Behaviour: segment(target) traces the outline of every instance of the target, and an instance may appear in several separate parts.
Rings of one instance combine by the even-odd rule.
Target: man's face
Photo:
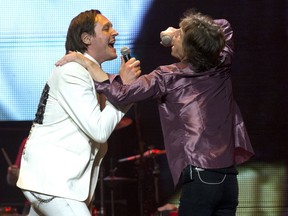
[[[117,58],[116,50],[114,47],[115,39],[118,34],[118,32],[112,28],[112,23],[104,16],[100,14],[98,14],[95,19],[96,25],[94,31],[95,31],[95,35],[91,37],[90,45],[88,46],[87,53],[93,57],[100,64],[106,61],[111,60]]]
[[[173,37],[172,42],[171,55],[176,58],[180,60],[182,60],[184,58],[184,54],[182,44],[183,36],[183,32],[181,28],[177,29]]]

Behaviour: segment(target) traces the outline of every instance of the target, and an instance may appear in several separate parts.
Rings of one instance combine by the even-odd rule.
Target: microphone
[[[160,32],[160,34],[161,44],[166,47],[168,47],[172,46],[172,40],[176,32],[180,30],[172,27],[169,27],[165,30]]]
[[[121,51],[120,51],[123,57],[125,62],[126,62],[131,58],[130,53],[130,49],[129,48],[125,46],[126,47],[121,48]]]
[[[171,42],[172,44],[172,40],[171,36],[167,35],[163,35],[161,38],[162,45],[166,47],[168,47],[172,45]]]

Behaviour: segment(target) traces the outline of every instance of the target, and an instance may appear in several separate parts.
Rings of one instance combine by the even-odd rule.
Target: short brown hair
[[[220,53],[223,49],[225,45],[225,40],[223,32],[220,26],[214,23],[213,19],[206,15],[190,10],[184,13],[184,18],[180,21],[180,26],[184,32],[182,45],[185,57],[186,55],[186,60],[192,64],[196,71],[200,72],[208,69],[217,65]]]
[[[83,53],[88,50],[87,49],[87,45],[81,40],[81,34],[85,32],[89,34],[90,35],[95,35],[94,28],[97,22],[96,20],[96,16],[102,13],[98,10],[90,10],[88,11],[82,12],[74,18],[72,20],[69,26],[66,38],[65,49],[66,47],[66,54],[70,51],[78,51],[82,53]]]

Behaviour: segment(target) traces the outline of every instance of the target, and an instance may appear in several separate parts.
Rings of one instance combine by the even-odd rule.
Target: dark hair
[[[83,53],[87,50],[87,46],[86,44],[82,42],[81,37],[82,33],[86,32],[90,35],[95,35],[94,28],[97,22],[96,17],[97,15],[102,13],[98,10],[90,10],[88,11],[82,12],[71,20],[67,33],[65,45],[66,50],[66,54],[70,51],[78,51],[82,53]]]
[[[190,10],[184,14],[184,18],[180,21],[180,26],[184,32],[182,44],[184,53],[186,60],[192,64],[196,71],[200,72],[206,70],[215,66],[218,62],[219,56],[225,45],[225,38],[222,30],[220,26],[214,23],[213,19],[206,15],[202,15],[201,13]]]

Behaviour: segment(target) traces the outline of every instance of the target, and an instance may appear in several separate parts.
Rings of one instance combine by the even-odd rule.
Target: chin
[[[117,58],[119,56],[116,55],[112,57],[111,60],[113,60]]]
[[[112,55],[114,56],[110,56],[109,59],[108,57],[106,61],[113,60],[117,58],[117,55]]]

